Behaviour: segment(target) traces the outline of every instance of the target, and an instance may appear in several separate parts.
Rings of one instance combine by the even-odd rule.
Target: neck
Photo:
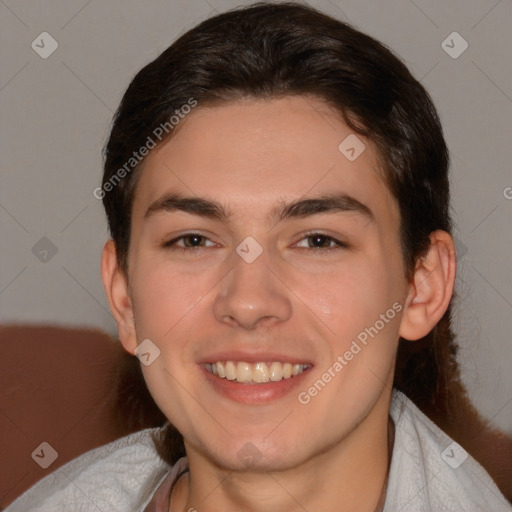
[[[211,512],[220,510],[231,512],[243,510],[249,512],[265,512],[269,510],[284,510],[289,511],[322,510],[328,512],[376,512],[382,509],[378,505],[385,487],[392,450],[394,431],[393,424],[388,415],[390,398],[380,401],[360,424],[340,442],[296,467],[276,472],[235,472],[220,468],[194,449],[187,449],[190,470],[178,483],[172,496],[171,511],[190,511]]]

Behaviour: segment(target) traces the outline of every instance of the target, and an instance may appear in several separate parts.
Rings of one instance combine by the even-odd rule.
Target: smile
[[[297,364],[277,362],[265,362],[249,363],[242,361],[219,361],[215,363],[207,363],[204,365],[207,372],[212,374],[220,378],[247,384],[255,384],[273,382],[278,382],[284,379],[289,379],[301,374],[311,366],[308,364]]]

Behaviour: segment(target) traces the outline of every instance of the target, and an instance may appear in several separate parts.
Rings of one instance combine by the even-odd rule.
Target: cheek
[[[132,283],[134,311],[138,338],[147,337],[164,342],[170,337],[175,327],[179,325],[187,315],[207,293],[210,288],[204,279],[198,279],[183,272],[179,272],[165,267],[146,265],[139,265],[133,276]]]
[[[321,319],[330,335],[336,339],[339,345],[344,345],[366,328],[375,323],[379,319],[379,315],[386,312],[397,298],[392,287],[392,277],[387,274],[381,263],[368,261],[357,265],[355,264],[307,277],[303,275],[294,280],[294,288],[301,291],[297,294],[312,313],[317,317]]]
[[[190,425],[183,424],[184,419],[176,416],[180,412],[188,410],[197,402],[190,399],[190,395],[198,396],[194,381],[189,379],[194,364],[190,359],[189,343],[194,341],[187,333],[192,331],[190,321],[199,300],[210,288],[203,280],[195,279],[183,272],[171,271],[167,268],[149,264],[138,266],[132,277],[133,300],[135,320],[138,342],[148,338],[157,346],[160,352],[152,364],[141,366],[144,378],[154,400],[169,420],[178,427],[192,429]],[[199,417],[198,411],[191,411],[186,417]]]

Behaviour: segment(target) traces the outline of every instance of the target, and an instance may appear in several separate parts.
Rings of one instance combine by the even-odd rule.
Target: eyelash
[[[348,248],[349,245],[321,232],[314,231],[303,235],[299,242],[305,239],[317,236],[323,237],[330,242],[334,242],[337,246],[321,248],[323,247],[308,247],[302,248],[308,253],[314,253],[318,255],[323,253],[325,255],[326,251],[330,251],[344,249]],[[189,232],[171,240],[163,243],[163,248],[169,249],[174,251],[177,250],[187,253],[196,254],[207,247],[198,246],[194,247],[186,247],[176,246],[177,242],[188,237],[199,237],[206,240],[210,240],[207,237],[199,233]]]

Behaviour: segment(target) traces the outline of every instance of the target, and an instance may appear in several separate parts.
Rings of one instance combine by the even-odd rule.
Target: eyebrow
[[[270,212],[270,220],[276,222],[293,218],[302,218],[323,213],[354,212],[375,223],[375,216],[370,208],[356,199],[346,194],[326,194],[319,197],[301,199],[287,203],[283,201]],[[177,211],[208,218],[226,223],[233,217],[233,213],[220,203],[206,198],[181,195],[177,193],[170,193],[152,202],[144,216],[144,220],[158,213]]]

